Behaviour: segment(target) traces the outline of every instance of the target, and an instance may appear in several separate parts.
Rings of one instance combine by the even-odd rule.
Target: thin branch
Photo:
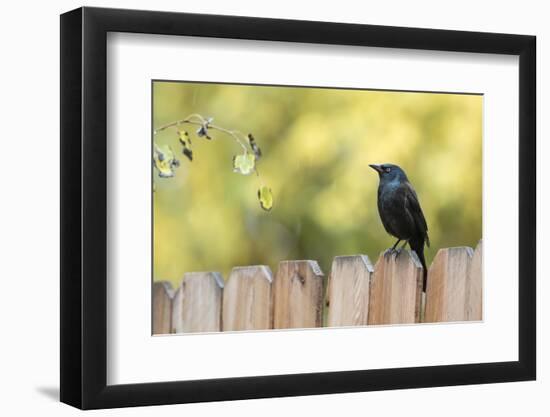
[[[232,130],[229,130],[216,125],[211,125],[210,123],[209,128],[209,129],[216,130],[227,134],[233,137],[239,144],[243,149],[246,153],[247,148],[246,146],[238,136],[237,136],[240,132]]]
[[[157,133],[167,129],[171,127],[174,127],[185,123],[197,125],[202,125],[205,121],[203,117],[201,115],[197,114],[192,114],[190,115],[184,119],[178,120],[164,125],[156,129],[153,133],[156,135]],[[201,121],[198,122],[190,120],[193,118],[197,118]]]
[[[203,126],[207,121],[199,114],[192,114],[187,117],[183,119],[172,122],[164,125],[153,131],[154,135],[158,134],[157,133],[172,127],[176,127],[182,124],[189,124],[199,126]],[[237,137],[239,134],[245,137],[245,135],[238,131],[230,130],[217,125],[208,124],[208,129],[215,130],[222,132],[233,137],[246,153],[248,151],[244,141],[243,143],[242,138]],[[195,121],[191,119],[199,119],[199,121]]]

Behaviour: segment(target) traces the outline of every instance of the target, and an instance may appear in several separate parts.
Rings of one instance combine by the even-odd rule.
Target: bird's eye
[[[386,173],[389,173],[391,170],[391,168],[389,167],[387,167],[384,169]]]

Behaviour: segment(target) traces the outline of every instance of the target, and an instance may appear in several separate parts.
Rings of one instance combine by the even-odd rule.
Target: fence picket
[[[308,260],[302,261],[280,261],[273,285],[274,329],[292,328],[301,328],[322,327],[324,275],[316,261]]]
[[[368,321],[370,282],[374,269],[367,255],[356,255],[354,256],[338,256],[334,258],[328,285],[328,296],[329,304],[327,326],[331,327],[340,326],[360,326],[367,325]]]
[[[185,273],[183,280],[176,292],[173,304],[172,325],[174,333],[207,332],[216,332],[221,330],[222,326],[221,320],[222,296],[224,284],[222,276],[219,272],[193,272],[189,273]]]
[[[170,283],[165,281],[156,281],[153,286],[153,303],[152,326],[152,330],[153,334],[164,334],[171,333],[171,322],[172,300],[173,291]]]
[[[466,320],[478,321],[482,320],[482,260],[483,254],[482,241],[480,241],[475,250],[470,265],[468,273],[468,291],[467,293],[468,297],[466,301]]]
[[[426,296],[426,309],[424,322],[437,322],[460,321],[467,320],[467,313],[468,295],[470,292],[468,286],[469,281],[468,277],[473,254],[472,248],[468,247],[456,247],[452,248],[440,249],[437,253],[429,269]]]
[[[271,329],[273,325],[272,292],[272,283],[273,279],[271,271],[268,266],[260,265],[259,266],[237,267],[233,268],[224,289],[223,302],[223,331],[260,330]]]
[[[416,255],[408,250],[402,250],[399,254],[382,253],[375,265],[373,277],[371,281],[370,292],[368,325],[414,323],[420,321],[420,315],[422,288],[422,267]]]

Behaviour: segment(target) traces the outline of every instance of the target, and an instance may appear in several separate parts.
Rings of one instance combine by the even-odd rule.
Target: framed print
[[[535,38],[530,36],[226,16],[91,8],[82,8],[61,15],[61,401],[85,409],[531,380],[536,376],[535,257],[536,239]]]

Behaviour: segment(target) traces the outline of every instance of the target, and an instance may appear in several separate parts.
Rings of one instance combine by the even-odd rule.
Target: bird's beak
[[[383,171],[380,165],[373,164],[369,164],[370,167],[379,173],[382,173]]]

